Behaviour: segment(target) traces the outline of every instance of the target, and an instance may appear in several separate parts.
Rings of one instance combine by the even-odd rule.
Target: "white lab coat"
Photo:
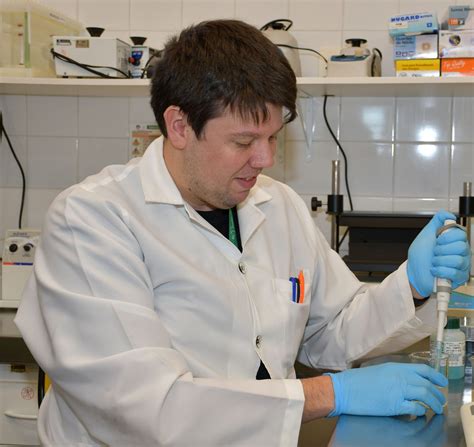
[[[35,358],[54,382],[42,405],[38,422],[41,442],[48,445],[207,446],[293,446],[297,443],[304,401],[301,383],[295,379],[294,359],[315,367],[344,370],[355,359],[401,348],[429,334],[435,325],[433,303],[427,302],[416,314],[404,265],[377,287],[369,287],[358,281],[318,231],[302,199],[287,186],[262,175],[246,200],[238,208],[243,254],[185,203],[164,164],[161,139],[154,141],[141,160],[133,160],[125,166],[112,166],[61,193],[49,209],[31,278],[15,321]],[[303,305],[292,302],[290,278],[301,270],[305,273],[306,295]],[[273,380],[255,381],[255,376],[262,359]]]

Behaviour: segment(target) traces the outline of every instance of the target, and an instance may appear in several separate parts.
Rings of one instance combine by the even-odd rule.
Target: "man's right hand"
[[[445,376],[426,365],[418,364],[392,363],[387,363],[378,365],[356,369],[350,369],[339,373],[327,374],[332,378],[335,400],[335,406],[329,416],[337,416],[341,414],[382,416],[390,416],[408,414],[420,416],[426,413],[427,406],[432,408],[435,413],[442,414],[445,397],[435,386],[447,386],[448,382]]]

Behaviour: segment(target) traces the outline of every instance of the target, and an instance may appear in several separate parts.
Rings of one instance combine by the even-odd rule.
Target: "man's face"
[[[283,125],[281,107],[267,104],[269,115],[267,120],[257,125],[251,121],[243,121],[239,116],[227,111],[220,117],[209,120],[204,127],[201,138],[197,139],[193,131],[189,144],[185,149],[182,175],[181,192],[183,196],[194,208],[199,210],[226,209],[234,206],[246,199],[251,188],[255,185],[257,177],[263,169],[273,165],[277,141],[277,134]]]

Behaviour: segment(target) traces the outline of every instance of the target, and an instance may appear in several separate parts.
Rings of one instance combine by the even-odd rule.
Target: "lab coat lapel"
[[[149,203],[164,203],[176,205],[184,205],[183,199],[179,191],[166,166],[163,155],[163,137],[159,137],[150,144],[144,154],[140,162],[140,175],[142,187],[144,194],[145,201]]]
[[[245,201],[238,205],[238,210],[239,224],[242,247],[244,249],[246,244],[261,224],[265,221],[266,217],[265,213],[257,206],[267,201],[271,200],[272,197],[267,193],[256,185],[251,191],[251,192]]]

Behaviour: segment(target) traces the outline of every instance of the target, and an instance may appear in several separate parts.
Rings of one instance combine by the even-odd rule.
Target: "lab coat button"
[[[246,273],[246,267],[244,263],[243,262],[239,262],[238,266],[241,273],[244,274]]]
[[[259,348],[260,348],[262,338],[259,334],[256,338],[256,347]]]

